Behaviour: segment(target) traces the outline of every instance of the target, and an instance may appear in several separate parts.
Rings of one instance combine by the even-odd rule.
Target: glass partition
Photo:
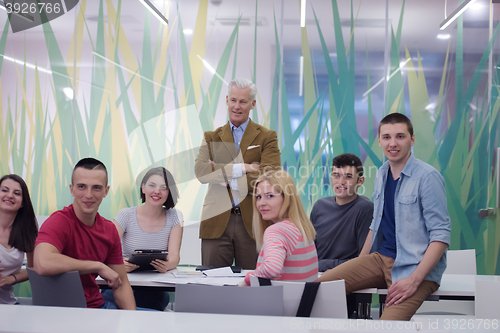
[[[0,173],[18,173],[27,180],[37,214],[46,216],[72,202],[68,187],[73,165],[82,157],[92,156],[102,160],[109,169],[111,191],[99,210],[109,220],[123,207],[139,204],[138,181],[150,166],[164,165],[173,173],[180,187],[179,207],[188,223],[198,221],[206,188],[194,177],[194,162],[204,131],[213,130],[228,121],[225,101],[228,81],[240,75],[252,79],[258,87],[257,105],[251,114],[253,120],[278,132],[283,165],[295,177],[304,205],[309,211],[316,200],[329,194],[329,167],[334,156],[346,152],[357,154],[364,161],[366,180],[359,193],[371,197],[375,172],[385,162],[377,141],[378,121],[389,112],[400,112],[411,116],[415,129],[414,155],[440,170],[446,182],[448,206],[452,220],[452,249],[475,248],[478,255],[478,273],[500,274],[498,254],[500,241],[495,218],[480,219],[477,212],[498,202],[496,190],[496,149],[499,145],[498,84],[499,50],[499,4],[479,0],[445,30],[439,30],[440,23],[460,5],[461,1],[404,0],[308,0],[305,7],[305,26],[301,27],[300,1],[275,0],[257,1],[187,0],[161,0],[151,1],[170,22],[165,26],[139,2],[114,0],[102,1],[81,0],[72,9],[67,0],[65,14],[23,31],[13,32],[6,12],[0,11],[0,67],[2,119],[0,125]]]

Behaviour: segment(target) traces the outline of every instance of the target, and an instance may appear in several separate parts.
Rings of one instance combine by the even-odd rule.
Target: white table
[[[474,300],[475,290],[475,280],[492,281],[498,278],[496,276],[476,275],[444,274],[442,279],[440,288],[431,295],[438,296],[442,299]],[[128,278],[132,287],[150,287],[167,289],[170,291],[175,291],[175,285],[181,283],[185,284],[201,278],[197,276],[182,278],[174,277],[169,272],[161,274],[155,271],[144,271],[142,272],[134,272],[128,273]],[[356,291],[356,293],[367,294],[372,294],[387,295],[387,289],[368,288],[362,290]],[[96,281],[99,286],[106,286],[105,281],[98,277]],[[231,279],[238,279],[238,282],[242,281],[243,277],[239,278],[228,278]],[[162,282],[157,282],[157,280],[162,280]]]
[[[448,274],[447,274],[443,274],[440,287],[436,292],[431,295],[437,296],[441,299],[470,300],[474,300],[475,292],[475,284],[476,280],[481,280],[485,281],[494,280],[497,278],[495,276],[481,275]],[[377,292],[380,295],[387,295],[387,289],[378,289]]]
[[[488,281],[498,279],[494,276],[478,275],[446,274],[444,274],[441,283],[440,288],[429,297],[428,300],[433,300],[437,301],[441,299],[444,300],[474,300],[475,294],[475,286],[476,280]],[[374,294],[378,294],[380,297],[380,315],[383,311],[383,305],[385,302],[385,298],[387,294],[387,289],[382,289],[370,288],[358,291],[355,293]],[[360,315],[363,318],[368,318],[371,316],[369,306],[363,303]]]
[[[497,276],[480,275],[452,274],[443,274],[439,289],[427,298],[427,300],[435,301],[444,300],[475,301],[475,294],[476,282],[477,280],[486,281],[493,281],[497,279]],[[378,289],[377,292],[380,297],[380,314],[382,313],[387,293],[387,289]]]
[[[475,292],[475,284],[476,280],[490,281],[499,278],[495,276],[476,275],[444,274],[442,278],[441,285],[437,291],[431,295],[430,299],[438,301],[439,299],[454,300],[474,300]],[[129,281],[134,289],[149,288],[154,287],[166,291],[175,291],[175,285],[179,283],[188,283],[190,279],[176,278],[167,273],[162,274],[154,271],[148,271],[146,272],[132,272],[128,274]],[[380,314],[383,310],[383,304],[387,293],[387,289],[368,288],[355,292],[361,294],[376,294],[380,295],[381,301],[381,307]],[[361,301],[357,309],[359,318],[371,318],[371,307],[370,302]],[[106,285],[104,281],[98,278],[97,283],[102,286]],[[165,282],[154,282],[160,278]]]
[[[150,288],[158,288],[165,291],[175,291],[175,287],[177,284],[196,283],[202,279],[206,280],[206,284],[237,284],[243,281],[244,277],[231,277],[209,278],[204,277],[201,275],[188,276],[182,277],[174,277],[171,272],[161,273],[154,271],[142,271],[138,272],[132,272],[127,274],[130,283],[133,289]],[[99,277],[96,280],[97,284],[102,287],[107,287],[106,281]],[[163,282],[158,282],[160,280]]]
[[[481,333],[498,332],[498,320],[494,321],[497,329],[493,329],[493,321],[489,322],[490,329],[485,329],[484,323],[470,318],[468,325],[462,329],[458,326],[453,328],[453,319],[444,318],[427,320],[418,323],[410,322],[391,322],[364,320],[311,318],[234,315],[160,312],[65,308],[11,305],[0,305],[0,332],[25,333],[35,332],[40,333],[71,333],[118,332],[122,333],[135,332],[146,332],[150,333],[163,332],[201,332],[205,333],[234,332],[242,333],[259,332],[300,332],[325,331],[382,332],[399,332],[403,331],[424,333],[457,332],[474,332]]]
[[[170,272],[164,273],[159,273],[155,271],[142,271],[138,272],[132,272],[127,274],[130,283],[132,287],[143,287],[166,288],[170,288],[174,292],[176,284],[182,283],[183,284],[195,281],[203,277],[198,276],[174,277]],[[368,288],[362,290],[356,291],[356,293],[375,294],[380,290],[376,288]],[[222,281],[235,279],[239,282],[243,281],[244,277],[236,277],[234,278],[216,278]],[[98,276],[96,280],[97,284],[101,286],[106,286],[106,282],[102,278]],[[163,282],[158,282],[159,279]],[[251,271],[244,271],[243,273]]]
[[[127,274],[130,283],[133,288],[140,287],[152,287],[159,288],[166,291],[175,291],[175,286],[176,284],[174,280],[172,283],[164,283],[151,281],[155,278],[161,273],[150,271],[145,271],[143,272],[132,272]],[[96,282],[99,286],[103,287],[107,286],[106,282],[98,275]]]
[[[443,274],[440,288],[432,294],[441,298],[452,298],[464,300],[473,300],[475,295],[475,284],[476,280],[487,281],[496,281],[499,276],[481,275]],[[133,287],[154,287],[175,289],[175,285],[179,283],[186,283],[191,279],[198,279],[198,277],[180,278],[176,278],[167,272],[164,274],[152,271],[146,271],[142,272],[132,272],[127,274],[130,282]],[[355,292],[358,293],[366,293],[383,295],[387,295],[387,289],[368,288]],[[106,285],[104,280],[99,278],[96,280],[99,285]],[[238,279],[242,281],[243,277],[239,278],[229,278],[232,279]],[[165,282],[154,282],[160,279]]]

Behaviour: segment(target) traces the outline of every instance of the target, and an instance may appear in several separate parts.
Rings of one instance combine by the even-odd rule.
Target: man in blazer
[[[228,95],[226,99],[229,115],[229,122],[213,131],[204,132],[204,141],[201,146],[195,164],[195,173],[200,182],[210,184],[204,202],[200,227],[200,237],[202,241],[202,265],[220,267],[232,265],[234,260],[235,265],[247,269],[255,269],[258,254],[252,231],[252,222],[253,208],[252,203],[253,181],[267,168],[281,168],[281,161],[276,132],[255,123],[249,119],[250,112],[256,104],[256,86],[250,80],[243,78],[238,78],[229,82]]]

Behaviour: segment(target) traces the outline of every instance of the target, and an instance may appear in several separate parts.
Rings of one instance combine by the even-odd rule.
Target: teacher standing
[[[230,81],[226,98],[229,120],[225,125],[214,130],[206,132],[195,163],[195,173],[200,182],[209,184],[203,207],[200,228],[200,237],[202,241],[202,265],[220,267],[234,265],[247,269],[255,269],[257,258],[256,245],[252,233],[252,201],[253,181],[268,168],[279,168],[281,164],[280,154],[276,132],[255,123],[249,118],[250,112],[256,104],[256,86],[247,78],[238,78]]]

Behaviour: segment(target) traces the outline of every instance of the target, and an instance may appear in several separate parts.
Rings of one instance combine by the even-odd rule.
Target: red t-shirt
[[[95,224],[90,227],[81,222],[76,216],[72,204],[62,210],[54,212],[42,225],[39,231],[35,246],[41,243],[48,243],[56,247],[60,253],[79,260],[86,260],[102,262],[107,265],[118,264],[123,264],[121,242],[116,228],[113,223],[97,214]],[[80,275],[87,303],[87,307],[92,308],[99,308],[103,305],[102,296],[95,281],[98,274],[92,273],[90,274]]]

